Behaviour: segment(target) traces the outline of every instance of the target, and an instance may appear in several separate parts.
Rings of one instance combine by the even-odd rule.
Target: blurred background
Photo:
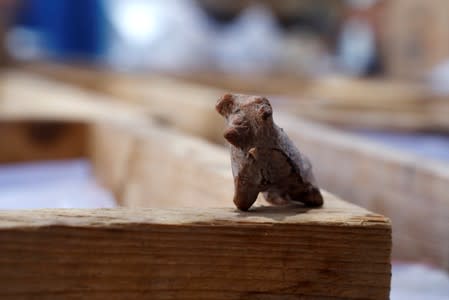
[[[380,0],[314,1],[302,0],[268,1],[227,1],[211,0],[155,1],[133,0],[124,2],[115,0],[73,1],[1,0],[2,38],[2,59],[33,60],[51,59],[55,60],[93,62],[120,69],[134,71],[147,70],[169,72],[212,72],[256,74],[262,75],[285,74],[310,77],[336,73],[354,76],[386,76],[413,79],[435,79],[443,73],[448,56],[447,8],[444,1],[384,1]]]
[[[317,76],[334,73],[356,76],[395,76],[411,78],[422,78],[447,59],[446,22],[446,9],[443,1],[434,1],[424,4],[419,1],[376,1],[372,0],[338,1],[291,1],[224,1],[214,0],[156,1],[131,0],[126,2],[113,0],[77,1],[2,0],[2,59],[10,58],[20,60],[56,59],[62,61],[79,61],[102,64],[115,68],[136,71],[147,70],[169,72],[212,72],[256,74],[289,74],[297,76]]]
[[[79,72],[94,70],[99,74],[114,73],[132,76],[151,76],[155,74],[215,88],[270,96],[276,106],[306,119],[318,122],[391,149],[411,154],[416,160],[433,162],[448,175],[449,160],[449,2],[444,0],[226,0],[0,0],[0,69],[23,68],[39,73],[51,66],[68,66]],[[24,163],[6,161],[0,167],[0,209],[55,207],[115,207],[114,195],[94,182],[90,163],[83,159],[45,160]],[[445,272],[427,266],[396,264],[394,268],[392,299],[449,299],[449,278]],[[57,134],[59,129],[50,124],[27,124],[39,136]],[[10,140],[6,132],[10,125],[2,122],[0,126],[0,146],[6,148]],[[442,230],[449,241],[449,227]]]

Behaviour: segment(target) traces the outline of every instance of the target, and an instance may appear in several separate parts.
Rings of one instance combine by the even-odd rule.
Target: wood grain
[[[121,197],[124,205],[136,207],[107,210],[49,210],[0,212],[0,299],[139,299],[143,298],[174,299],[388,299],[390,285],[391,225],[387,219],[324,193],[325,201],[323,208],[310,210],[301,206],[271,207],[259,204],[246,214],[231,208],[232,179],[228,155],[223,148],[167,128],[158,128],[151,121],[124,105],[123,115],[117,110],[102,111],[102,98],[76,89],[28,78],[20,77],[36,89],[35,94],[45,95],[50,90],[64,99],[72,99],[74,109],[78,98],[83,109],[61,115],[66,120],[84,120],[92,123],[92,158],[96,167]],[[65,111],[53,97],[47,104],[51,110],[26,108],[34,117],[59,119],[58,109]],[[34,95],[16,91],[20,85],[8,85],[8,89],[31,103]],[[13,106],[6,116],[15,119],[27,118],[27,114]],[[149,206],[171,207],[171,209],[141,208]],[[175,111],[167,110],[165,114],[170,117]]]
[[[167,210],[151,209],[52,210],[0,212],[0,298],[5,299],[141,299],[145,298],[158,299],[368,299],[389,299],[391,228],[386,219],[327,195],[326,204],[323,209],[307,210],[301,207],[290,207],[283,210],[261,207],[247,213],[224,208],[220,209]]]
[[[387,148],[374,142],[324,126],[312,123],[285,115],[278,115],[277,120],[304,152],[308,154],[313,164],[317,178],[324,188],[354,203],[390,217],[394,223],[393,232],[394,246],[393,257],[397,259],[419,261],[433,264],[449,269],[449,236],[447,230],[449,223],[449,202],[447,196],[447,188],[449,184],[449,165],[443,162],[432,161],[411,153]]]
[[[447,186],[449,186],[449,165],[440,162],[436,163],[402,151],[397,151],[359,137],[297,118],[288,117],[277,112],[275,117],[297,144],[311,159],[320,184],[328,190],[352,202],[388,216],[394,221],[393,237],[395,241],[393,255],[397,259],[429,262],[449,270],[449,239],[447,234],[449,203],[447,199]],[[206,127],[211,128],[218,126],[219,118],[212,106],[207,106],[207,102],[214,103],[214,99],[209,99],[210,95],[222,93],[218,90],[199,85],[191,85],[178,93],[176,81],[170,81],[172,88],[166,86],[158,93],[156,85],[152,86],[154,97],[138,100],[138,94],[133,96],[131,102],[141,101],[142,105],[146,102],[156,101],[157,95],[164,91],[164,100],[167,108],[162,115],[165,120],[175,123],[179,115],[179,107],[176,103],[182,99],[185,107],[189,107],[192,98],[197,103],[204,103],[205,110],[201,110],[201,118],[212,120]],[[193,128],[198,122],[186,127],[179,126],[180,129]],[[70,82],[77,82],[86,77],[82,76]],[[211,132],[218,132],[216,128],[204,135],[209,137]],[[191,119],[199,115],[198,111],[193,113]],[[194,105],[192,109],[185,113],[189,114],[196,109]],[[219,140],[221,133],[212,140]],[[126,89],[132,90],[127,83]],[[135,80],[133,85],[140,85]],[[360,95],[365,90],[361,87]],[[171,102],[173,109],[168,109]],[[119,82],[112,81],[119,86]],[[112,149],[119,149],[118,145]]]
[[[449,239],[447,234],[449,203],[447,199],[447,186],[449,186],[449,166],[443,163],[430,161],[403,151],[393,150],[377,143],[337,130],[298,118],[293,118],[279,112],[275,112],[275,117],[297,144],[312,160],[315,172],[322,187],[354,203],[390,217],[394,223],[393,236],[396,242],[393,253],[396,259],[428,262],[449,269]],[[157,103],[162,100],[154,100],[157,94],[164,92],[164,100],[167,108],[163,114],[163,118],[174,125],[179,115],[179,108],[176,101],[183,99],[183,106],[189,107],[192,99],[197,103],[204,103],[204,109],[194,112],[192,119],[201,113],[201,118],[210,120],[207,128],[220,127],[220,121],[212,105],[215,99],[209,99],[211,95],[223,93],[222,91],[199,85],[192,85],[178,93],[176,81],[171,81],[171,88],[165,87],[160,91],[153,91],[155,97],[144,100]],[[193,128],[197,122],[187,126],[178,126],[183,130],[192,133],[188,128]],[[215,128],[201,137],[210,137],[211,132],[218,132]],[[221,133],[211,140],[217,141],[221,139]],[[196,110],[195,105],[186,114]],[[134,95],[132,99],[136,100],[139,96]],[[203,100],[197,99],[205,96]],[[207,106],[208,101],[212,104]]]

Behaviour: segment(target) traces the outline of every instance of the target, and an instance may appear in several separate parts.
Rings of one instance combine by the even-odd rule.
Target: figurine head
[[[265,128],[270,128],[273,126],[272,109],[270,102],[265,97],[255,96],[230,94],[226,94],[218,100],[216,107],[216,111],[226,119],[228,127],[224,134],[225,139],[230,143],[236,147],[243,148],[254,144],[255,139],[257,139],[259,133],[264,131]]]

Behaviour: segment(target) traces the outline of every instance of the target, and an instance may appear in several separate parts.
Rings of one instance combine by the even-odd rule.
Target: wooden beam
[[[156,125],[138,128],[113,125],[97,125],[91,127],[90,150],[90,157],[93,163],[96,174],[103,184],[113,191],[121,205],[129,207],[156,207],[160,208],[181,207],[233,207],[232,199],[233,195],[233,180],[230,168],[230,161],[229,154],[222,147],[211,144],[197,137],[190,137],[170,129],[158,127]],[[172,197],[172,191],[176,191],[177,198]]]
[[[219,74],[190,74],[178,76],[182,79],[195,83],[200,83],[217,88],[244,93],[259,94],[287,97],[295,100],[282,102],[286,111],[308,119],[342,127],[408,131],[426,131],[449,132],[449,122],[446,116],[449,109],[449,105],[446,98],[435,95],[428,86],[414,82],[395,80],[388,80],[358,79],[335,76],[316,79],[280,76],[275,78],[269,77],[261,78],[256,75],[251,78]]]
[[[84,91],[66,84],[55,84],[37,76],[22,73],[4,72],[0,78],[0,162],[15,162],[32,160],[60,159],[85,156],[87,152],[87,125],[96,123],[133,124],[137,127],[142,126],[149,122],[148,117],[135,106],[129,103],[124,103],[102,95]]]
[[[0,118],[7,122],[15,122],[21,126],[20,121],[35,120],[56,120],[60,122],[81,122],[91,126],[88,146],[89,150],[85,150],[85,135],[68,143],[83,154],[88,153],[93,162],[96,175],[105,186],[112,190],[122,205],[133,206],[171,207],[173,199],[167,191],[175,188],[182,201],[175,204],[179,206],[226,206],[232,198],[233,183],[229,168],[229,158],[227,153],[217,146],[211,145],[197,138],[188,137],[167,129],[155,129],[152,121],[141,104],[138,106],[77,88],[61,83],[57,84],[39,77],[17,72],[8,72],[2,83],[3,91],[0,106]],[[11,143],[10,138],[0,139],[6,146],[0,152],[0,159],[23,153],[28,159],[51,158],[61,157],[61,149],[47,152],[45,147],[39,152],[40,148],[32,147],[28,135],[13,131],[12,142],[20,138],[21,143]],[[194,120],[189,112],[196,110],[210,110],[209,101],[203,96],[196,106],[185,112],[187,119]],[[145,203],[150,194],[160,201],[156,203]],[[183,122],[190,128],[195,128],[201,124]],[[165,109],[161,118],[173,113]],[[211,172],[219,172],[220,176],[211,176]],[[159,86],[164,86],[162,81],[158,81]],[[159,170],[170,170],[164,173]],[[204,203],[205,195],[208,200]]]
[[[203,102],[203,94],[211,93],[209,97],[217,95],[211,91],[225,90],[240,93],[288,96],[295,101],[282,101],[281,103],[285,110],[305,118],[342,127],[408,131],[426,131],[447,132],[449,128],[448,118],[449,106],[447,99],[434,94],[426,85],[401,80],[372,80],[348,78],[335,76],[315,79],[288,76],[264,77],[256,75],[249,77],[221,74],[198,74],[178,75],[175,83],[168,78],[149,74],[132,75],[116,73],[91,67],[82,67],[51,64],[24,65],[24,69],[48,76],[54,79],[73,83],[86,88],[107,93],[120,98],[142,103],[154,114],[159,114],[163,120],[167,107],[164,95],[177,92],[170,89],[175,84],[179,89],[179,96],[186,92],[190,96],[189,87],[197,87],[201,92],[190,104],[196,106],[184,116],[179,116],[174,125],[194,134],[204,136],[221,143],[221,139],[216,140],[217,132],[212,129],[218,126],[203,126],[217,121],[205,119],[204,114],[197,115],[198,111],[208,111],[202,105],[210,105],[209,101]],[[184,107],[183,97],[178,96],[176,106]],[[207,90],[198,88],[198,83],[210,86]],[[195,116],[193,122],[188,116]],[[157,93],[165,89],[161,96]],[[165,100],[159,103],[157,99]],[[152,107],[152,103],[158,104]]]
[[[103,94],[95,93],[66,84],[62,83],[55,84],[55,82],[42,77],[22,72],[10,71],[0,73],[0,119],[3,121],[17,121],[24,120],[74,122],[80,122],[123,123],[127,124],[132,123],[137,124],[146,122],[148,118],[146,113],[141,111],[141,106],[134,105],[131,103],[125,103],[114,97],[109,97]]]
[[[26,66],[26,69],[47,76],[55,80],[67,82],[126,101],[138,107],[141,112],[166,124],[179,128],[188,133],[204,137],[216,143],[224,143],[221,134],[224,126],[220,116],[210,113],[215,102],[221,95],[222,91],[218,89],[201,89],[201,85],[197,85],[162,76],[144,74],[138,75],[121,74],[97,69],[86,69],[52,64],[48,65],[38,65]],[[15,79],[30,76],[23,73],[16,73],[10,84],[14,83]],[[176,85],[176,90],[171,89]],[[176,114],[176,118],[171,117]]]
[[[169,128],[156,128],[155,124],[130,113],[128,121],[98,112],[89,104],[94,111],[88,114],[92,124],[92,158],[96,167],[121,197],[124,205],[139,209],[85,210],[49,210],[0,212],[0,295],[2,299],[11,299],[37,297],[41,299],[85,297],[91,299],[155,298],[220,299],[293,299],[297,298],[374,299],[388,299],[390,284],[391,226],[388,219],[347,203],[324,192],[325,204],[321,209],[310,210],[298,205],[276,208],[258,204],[248,213],[236,211],[232,206],[233,185],[228,155],[223,148],[192,137],[187,137]],[[46,88],[64,98],[85,99],[87,104],[97,99],[93,94],[86,98],[78,91],[48,82]],[[80,118],[81,114],[65,115],[70,120]],[[49,116],[48,111],[42,110],[38,117]],[[145,209],[145,207],[166,207],[171,209]],[[45,90],[34,84],[36,92]],[[33,99],[31,95],[25,95],[22,99]]]
[[[48,160],[63,159],[81,157],[86,155],[86,148],[87,128],[85,124],[73,122],[68,123],[64,122],[38,121],[31,122],[29,121],[0,121],[0,163],[4,163],[19,162],[33,160]]]
[[[445,132],[449,131],[449,122],[446,118],[442,118],[442,110],[447,112],[449,105],[447,100],[436,95],[425,85],[415,83],[396,81],[337,78],[320,79],[309,83],[308,88],[296,96],[301,96],[301,101],[291,101],[284,103],[289,111],[306,118],[343,127],[409,131],[430,131]]]
[[[426,262],[449,269],[449,239],[446,230],[449,226],[449,204],[446,187],[449,186],[449,164],[431,161],[404,151],[394,150],[375,142],[354,135],[277,112],[274,117],[297,144],[311,159],[320,184],[326,189],[352,202],[392,218],[394,224],[393,237],[397,242],[393,253],[395,258],[400,259]],[[211,90],[204,86],[192,85],[189,94],[186,89],[182,94],[187,107],[189,100],[207,93],[203,90]],[[166,103],[172,103],[168,100],[179,98],[175,82],[171,88],[165,88]],[[215,113],[212,104],[207,112],[210,120],[214,120]],[[416,223],[417,216],[426,216],[428,221]],[[170,116],[170,110],[166,110],[166,119],[175,119],[176,115]],[[210,127],[216,124],[211,122]]]
[[[357,136],[297,118],[293,118],[278,112],[274,116],[298,145],[311,159],[320,184],[326,189],[352,202],[391,217],[394,223],[393,237],[395,241],[393,255],[397,259],[420,261],[428,262],[449,269],[449,239],[447,235],[449,203],[447,197],[446,188],[449,184],[449,165],[440,162],[436,163],[399,150],[392,150],[382,145]],[[214,128],[206,134],[202,133],[202,137],[210,137],[211,133],[218,132],[213,141],[220,140],[221,133],[217,129],[221,121],[214,110],[212,96],[224,92],[207,86],[190,85],[185,82],[179,83],[173,80],[167,80],[165,85],[159,91],[157,84],[151,85],[151,80],[138,79],[127,82],[119,95],[134,102],[153,102],[152,107],[164,101],[166,109],[160,114],[162,118],[176,125],[179,114],[179,104],[182,98],[183,107],[192,107],[185,111],[185,120],[193,120],[197,116],[210,121],[206,128]],[[198,126],[198,123],[185,124],[178,127],[184,130]],[[120,87],[120,81],[113,81],[108,85]],[[148,89],[152,92],[152,97],[145,96]],[[191,103],[201,103],[201,110]],[[426,222],[415,221],[426,216]],[[158,98],[159,94],[163,94],[163,98]]]
[[[278,112],[274,116],[298,145],[311,159],[320,184],[325,188],[355,203],[391,217],[395,225],[393,235],[396,242],[393,253],[395,258],[400,259],[429,262],[449,269],[449,240],[447,235],[449,203],[445,187],[449,186],[449,165],[442,163],[435,163],[402,151],[392,150],[382,145],[357,136],[297,118],[293,118]],[[130,80],[122,91],[129,90],[129,95],[124,92],[119,96],[128,99],[133,99],[142,103],[154,101],[153,106],[163,101],[166,108],[161,116],[175,125],[179,114],[179,102],[182,98],[183,107],[192,107],[186,111],[185,121],[200,115],[203,120],[209,120],[208,128],[220,127],[218,116],[213,108],[214,99],[210,98],[224,91],[198,85],[189,85],[185,82],[179,83],[182,88],[178,90],[178,82],[171,80],[166,81],[166,85],[158,91],[158,86]],[[197,126],[192,124],[178,127],[183,130]],[[151,90],[153,97],[145,97],[145,90]],[[216,128],[200,136],[209,137],[211,132],[217,132]],[[427,222],[415,221],[425,215]],[[203,103],[200,111],[193,103]],[[220,141],[221,132],[213,140]],[[119,86],[119,81],[108,85]],[[164,95],[158,99],[158,94]]]
[[[447,163],[434,161],[403,151],[391,149],[372,141],[323,126],[288,116],[284,115],[277,118],[283,128],[312,160],[316,174],[323,187],[350,201],[379,213],[386,215],[391,218],[394,224],[393,237],[395,241],[393,255],[396,259],[419,261],[437,265],[449,269],[449,238],[447,230],[449,226],[449,201],[447,197],[447,188],[449,184],[449,167]]]
[[[278,208],[260,207],[246,214],[229,208],[168,210],[152,209],[49,210],[0,212],[0,298],[5,299],[21,299],[28,298],[51,299],[61,298],[68,299],[82,298],[97,299],[144,299],[150,297],[156,299],[319,299],[389,299],[391,230],[388,220],[327,195],[323,209],[307,210],[301,207]]]
[[[318,179],[323,187],[355,203],[391,217],[395,223],[393,235],[396,242],[393,254],[396,259],[426,262],[449,269],[449,246],[447,235],[449,204],[445,195],[446,189],[449,183],[449,167],[435,162],[421,160],[414,155],[387,149],[373,142],[308,122],[277,113],[275,117],[285,130],[311,159]],[[231,206],[233,184],[229,166],[228,154],[220,148],[169,130],[150,128],[146,130],[147,138],[144,142],[136,136],[135,130],[120,130],[116,128],[96,127],[93,139],[97,144],[96,162],[107,160],[103,167],[97,166],[99,178],[110,178],[114,174],[118,174],[118,179],[112,179],[112,188],[121,201],[122,205],[134,207],[154,206],[159,207],[171,207],[174,203],[166,191],[175,188],[183,200],[175,204],[181,207]],[[427,222],[416,222],[423,217],[427,217]],[[157,203],[147,201],[154,198],[160,199]],[[126,180],[119,174],[126,174]],[[208,195],[207,200],[203,196]]]

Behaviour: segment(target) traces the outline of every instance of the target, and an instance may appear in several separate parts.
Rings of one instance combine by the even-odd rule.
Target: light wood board
[[[38,118],[61,118],[55,107],[65,112],[55,93],[64,99],[72,99],[74,108],[79,97],[81,105],[89,114],[66,113],[65,120],[83,120],[92,124],[91,156],[100,179],[104,179],[122,199],[122,204],[132,207],[107,210],[70,210],[0,211],[0,298],[5,299],[80,299],[139,299],[146,298],[171,299],[175,298],[192,299],[388,299],[391,273],[391,223],[384,217],[367,211],[324,192],[325,202],[323,208],[310,210],[298,205],[273,208],[259,203],[248,213],[239,212],[232,207],[232,179],[228,155],[225,149],[194,137],[184,135],[172,129],[158,127],[128,105],[120,106],[122,110],[102,110],[102,98],[59,84],[28,78],[25,82],[35,89],[37,94],[16,92],[30,103],[52,90],[54,102],[46,102],[52,110],[39,110]],[[26,119],[26,115],[17,110],[15,118]],[[34,112],[33,106],[26,105],[27,111]],[[170,207],[165,209],[144,207]],[[116,122],[114,114],[120,115]]]
[[[449,204],[447,196],[447,188],[449,184],[449,166],[445,163],[430,161],[403,151],[396,151],[374,142],[337,130],[308,121],[290,117],[277,111],[274,118],[279,122],[295,141],[301,150],[311,158],[315,172],[322,187],[352,202],[388,216],[393,220],[394,255],[396,259],[428,262],[449,269],[449,237],[447,232]],[[199,85],[191,85],[173,80],[163,80],[167,83],[159,91],[157,84],[151,85],[152,79],[148,79],[148,84],[143,80],[125,82],[123,90],[133,91],[128,94],[124,92],[116,95],[133,102],[145,103],[155,101],[149,107],[164,101],[166,109],[159,116],[186,132],[198,134],[209,139],[223,123],[214,109],[215,99],[211,96],[223,93],[221,90]],[[190,110],[182,111],[191,116],[183,116],[184,120],[194,120],[197,116],[210,122],[200,129],[208,132],[191,130],[197,126],[198,122],[178,124],[180,98]],[[217,141],[222,140],[220,132],[210,140]],[[154,97],[145,97],[145,90],[151,90]],[[110,85],[120,86],[120,82],[111,81]],[[201,103],[202,109],[197,109],[196,103]],[[157,94],[163,94],[163,98],[158,98]]]
[[[0,212],[0,298],[5,299],[174,299],[385,299],[389,299],[391,230],[388,220],[326,195],[326,206],[322,209],[307,211],[301,208],[288,208],[284,209],[260,208],[256,211],[244,213],[229,208],[181,210],[142,209],[50,210]]]

